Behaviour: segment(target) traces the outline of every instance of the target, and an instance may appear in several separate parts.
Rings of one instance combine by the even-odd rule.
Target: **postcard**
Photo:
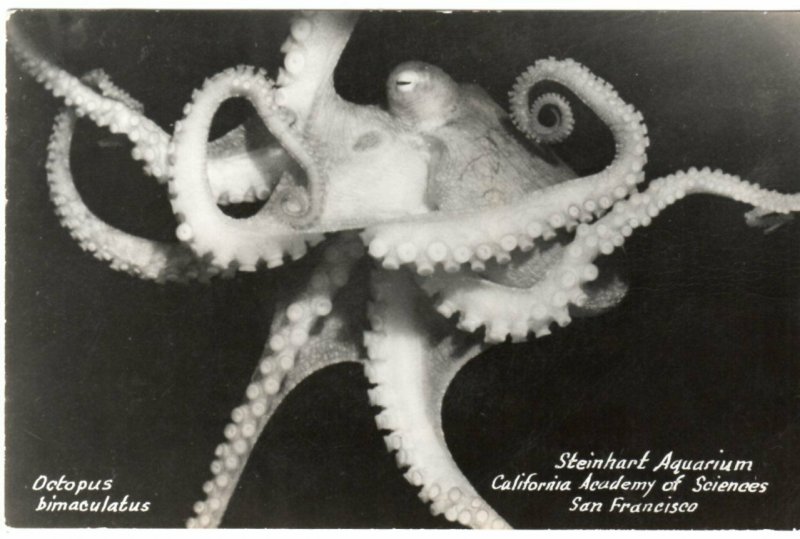
[[[5,524],[15,528],[163,528],[796,529],[800,524],[800,222],[800,126],[799,13],[779,12],[533,11],[290,11],[20,10],[9,16],[7,58]]]

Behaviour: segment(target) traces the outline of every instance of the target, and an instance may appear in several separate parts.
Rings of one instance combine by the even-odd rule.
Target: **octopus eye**
[[[414,89],[421,78],[419,73],[415,71],[403,71],[396,76],[395,80],[395,84],[398,90],[402,92],[408,92]]]

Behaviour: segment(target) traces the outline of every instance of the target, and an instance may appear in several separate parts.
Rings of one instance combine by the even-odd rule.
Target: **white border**
[[[294,3],[284,0],[201,0],[190,2],[183,0],[17,0],[4,3],[6,9],[26,8],[49,9],[159,9],[173,10],[214,9],[236,10],[331,9],[436,10],[440,11],[455,10],[523,10],[528,11],[547,10],[690,10],[796,11],[800,10],[800,0],[595,0],[495,0],[351,0],[346,2],[330,0],[301,0]]]
[[[115,9],[208,10],[212,9],[239,10],[324,9],[447,10],[635,10],[673,10],[800,11],[800,0],[668,0],[545,0],[529,1],[500,0],[492,2],[485,0],[352,0],[347,2],[327,0],[304,1],[292,3],[285,0],[268,1],[262,0],[202,0],[191,2],[176,0],[17,0],[13,2],[3,2],[6,18],[12,9]],[[168,529],[23,529],[7,528],[4,517],[0,525],[4,537],[49,537],[66,535],[84,537],[140,538],[143,532],[158,538],[179,535],[249,538],[279,537],[302,538],[335,535],[360,538],[373,537],[408,537],[413,533],[415,538],[452,536],[468,533],[480,533],[482,537],[506,537],[509,533],[531,537],[545,537],[549,539],[590,535],[599,539],[625,539],[645,534],[650,538],[676,537],[690,534],[696,537],[733,537],[774,535],[782,532],[769,531],[625,530],[536,530],[495,532],[459,530],[275,530],[211,530],[207,531]],[[5,497],[4,480],[0,487],[0,514],[4,515]],[[0,136],[0,156],[5,164],[5,128]],[[4,274],[0,278],[0,301],[5,305],[5,283]],[[0,231],[5,238],[5,211],[0,218]],[[5,402],[4,383],[0,388],[0,398]],[[5,78],[5,54],[0,63]],[[4,249],[0,254],[0,261],[5,265]],[[5,349],[5,335],[3,331],[0,342]],[[5,43],[5,23],[0,32]],[[4,445],[4,430],[0,434],[0,444]],[[3,409],[0,413],[4,422]]]

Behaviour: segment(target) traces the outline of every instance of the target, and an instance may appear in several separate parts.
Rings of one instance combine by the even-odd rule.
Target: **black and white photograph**
[[[800,523],[800,12],[749,11],[95,10],[22,9],[6,13],[5,525],[12,528],[551,529],[792,530]]]

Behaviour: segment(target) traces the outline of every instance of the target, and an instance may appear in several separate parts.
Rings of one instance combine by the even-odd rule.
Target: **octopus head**
[[[402,121],[420,130],[427,130],[441,126],[451,118],[458,106],[459,98],[459,86],[451,77],[438,67],[419,61],[409,61],[398,65],[389,76],[387,83],[387,93],[389,109],[392,114]]]

